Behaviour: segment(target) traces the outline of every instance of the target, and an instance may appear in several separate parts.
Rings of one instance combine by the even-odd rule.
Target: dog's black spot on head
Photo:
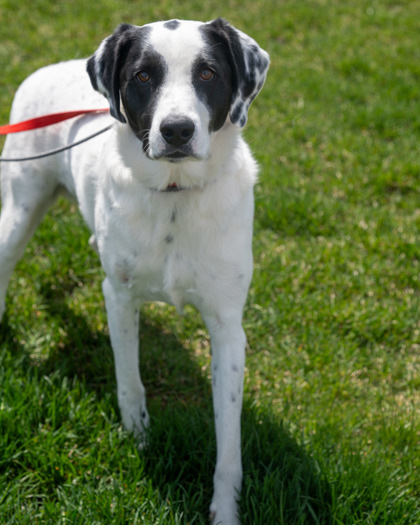
[[[165,23],[164,26],[165,28],[171,30],[175,30],[179,27],[180,23],[178,20],[174,19],[175,20],[171,20]]]
[[[174,235],[170,233],[165,237],[165,242],[168,244],[172,243],[174,240]]]

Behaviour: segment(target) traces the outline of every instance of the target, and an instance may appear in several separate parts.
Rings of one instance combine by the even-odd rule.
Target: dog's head
[[[112,115],[122,123],[128,123],[142,143],[145,154],[151,159],[162,159],[175,162],[185,158],[205,159],[209,156],[211,134],[221,129],[229,118],[232,124],[241,127],[245,125],[250,104],[263,86],[269,63],[268,54],[259,47],[256,42],[220,18],[208,23],[175,20],[150,24],[141,27],[124,24],[118,27],[114,34],[104,40],[94,55],[89,59],[87,68],[93,87],[108,99]]]

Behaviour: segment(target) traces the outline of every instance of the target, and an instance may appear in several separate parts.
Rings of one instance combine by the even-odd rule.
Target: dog
[[[89,243],[98,253],[106,275],[103,288],[116,372],[118,402],[124,426],[141,440],[150,422],[139,367],[139,306],[146,301],[166,301],[182,311],[185,304],[193,304],[200,312],[210,334],[212,350],[211,366],[217,450],[210,518],[213,523],[226,525],[239,524],[238,505],[242,479],[240,432],[246,337],[241,323],[252,274],[253,189],[257,175],[257,165],[240,133],[247,120],[249,106],[264,84],[270,57],[255,41],[220,18],[207,23],[173,20],[138,26],[122,24],[99,47],[91,58],[60,63],[42,68],[26,79],[18,90],[12,106],[11,123],[54,112],[102,107],[106,98],[111,114],[89,115],[28,133],[7,136],[2,155],[11,157],[34,154],[75,142],[104,125],[113,124],[108,132],[72,149],[40,160],[3,164],[1,172],[2,204],[0,223],[0,320],[4,312],[6,290],[13,269],[49,206],[62,194],[75,198],[92,235]]]

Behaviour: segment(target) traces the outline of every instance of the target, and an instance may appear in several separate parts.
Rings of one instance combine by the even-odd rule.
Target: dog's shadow
[[[150,320],[143,314],[141,321],[141,361],[142,375],[147,391],[152,425],[148,437],[148,445],[144,452],[139,452],[146,466],[145,473],[165,500],[171,500],[173,508],[184,514],[185,523],[207,523],[206,515],[212,492],[212,479],[216,454],[211,392],[211,385],[180,341],[154,318]],[[244,476],[241,501],[241,519],[243,524],[311,524],[332,522],[329,513],[331,499],[327,483],[316,463],[290,435],[281,423],[269,414],[253,407],[250,398],[245,396],[242,420],[242,441]],[[77,314],[67,306],[60,293],[54,290],[45,282],[41,287],[48,310],[55,321],[66,327],[66,335],[55,350],[40,365],[42,374],[58,373],[63,378],[79,377],[99,397],[111,394],[117,413],[113,359],[108,335],[89,328],[84,317]],[[4,322],[0,327],[0,337],[19,347],[6,315]]]

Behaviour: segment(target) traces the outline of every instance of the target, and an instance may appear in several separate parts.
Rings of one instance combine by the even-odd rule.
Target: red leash
[[[18,123],[0,127],[0,135],[4,135],[37,129],[61,122],[79,116],[89,114],[99,114],[109,112],[109,108],[99,109],[81,110],[64,112],[51,114],[31,119]],[[88,136],[71,144],[41,153],[29,156],[16,158],[10,158],[0,157],[0,162],[13,162],[30,161],[50,156],[68,150],[93,138],[107,131],[112,128],[112,124]]]
[[[109,112],[109,108],[103,109],[80,110],[56,113],[51,114],[27,120],[19,123],[2,126],[0,126],[0,135],[4,135],[37,129],[61,122],[78,116],[93,113],[102,113]]]

